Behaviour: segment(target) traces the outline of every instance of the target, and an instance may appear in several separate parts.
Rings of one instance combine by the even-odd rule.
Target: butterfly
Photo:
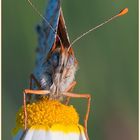
[[[60,4],[60,0],[50,0],[48,4],[48,7],[45,13],[45,19],[50,23],[48,24],[43,20],[42,24],[37,26],[38,38],[39,41],[37,50],[37,54],[36,63],[34,71],[31,78],[35,79],[36,77],[37,84],[32,88],[34,89],[38,88],[48,90],[50,90],[51,94],[50,93],[51,98],[58,98],[61,96],[62,92],[67,92],[74,86],[70,86],[77,82],[74,82],[75,77],[75,73],[77,69],[78,65],[78,63],[75,57],[73,49],[70,46],[70,41],[67,32],[64,19],[62,10]]]
[[[30,89],[25,89],[24,92],[24,103],[25,125],[25,130],[27,127],[27,123],[26,100],[26,95],[29,94],[41,95],[46,96],[47,94],[49,98],[58,100],[61,98],[67,97],[66,105],[68,103],[70,98],[84,98],[88,99],[87,110],[85,117],[84,123],[86,138],[88,140],[87,125],[88,118],[90,110],[90,104],[91,98],[90,94],[80,94],[72,93],[72,91],[76,84],[75,78],[75,74],[77,70],[78,66],[78,62],[74,54],[73,50],[72,45],[79,40],[84,36],[90,32],[94,30],[111,21],[117,17],[121,16],[127,13],[128,9],[127,8],[123,9],[120,13],[116,15],[104,22],[82,34],[71,43],[68,35],[62,10],[60,0],[49,0],[48,4],[47,9],[45,12],[44,16],[42,16],[30,0],[27,0],[34,9],[42,18],[43,19],[42,23],[37,26],[38,40],[38,46],[36,50],[36,62],[34,70],[30,77]]]

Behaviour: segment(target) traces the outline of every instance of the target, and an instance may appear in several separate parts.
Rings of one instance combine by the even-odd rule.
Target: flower
[[[48,128],[44,126],[34,126],[30,128],[27,132],[26,131],[24,137],[23,135],[23,140],[86,140],[83,129],[83,127],[79,126],[71,125],[73,126],[67,126],[59,124],[56,124],[54,125],[50,128]],[[16,136],[15,136],[14,140],[20,140],[20,139],[22,136],[24,132],[21,129],[21,132],[20,130]]]
[[[20,109],[16,116],[16,127],[14,130],[14,140],[18,140],[22,137],[24,138],[21,140],[86,140],[86,139],[83,126],[82,127],[79,123],[79,116],[75,109],[72,105],[68,106],[63,104],[56,100],[51,100],[47,98],[42,98],[42,99],[33,103],[27,105],[27,112],[28,116],[27,123],[27,128],[28,128],[26,132],[24,130],[24,116],[23,107]]]

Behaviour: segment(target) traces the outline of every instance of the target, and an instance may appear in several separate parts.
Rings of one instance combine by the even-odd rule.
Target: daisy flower
[[[84,132],[84,128],[79,123],[79,116],[75,109],[72,105],[65,105],[56,100],[51,100],[47,98],[42,98],[42,99],[33,103],[28,104],[26,109],[27,111],[28,116],[27,123],[27,128],[25,132],[24,127],[24,114],[23,107],[17,112],[16,119],[16,126],[14,130],[13,129],[14,135],[14,136],[13,140],[86,140],[86,137]]]

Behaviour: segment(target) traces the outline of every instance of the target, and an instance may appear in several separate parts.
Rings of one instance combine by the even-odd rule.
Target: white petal
[[[72,132],[68,133],[60,132],[53,131],[39,130],[35,130],[31,129],[30,131],[29,129],[25,135],[24,139],[22,140],[86,140],[85,135],[82,131],[82,133],[76,133]],[[22,131],[19,131],[19,132],[15,137],[13,140],[19,140],[22,134]]]

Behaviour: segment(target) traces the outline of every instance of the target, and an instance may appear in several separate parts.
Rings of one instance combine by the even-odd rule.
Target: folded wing
[[[39,82],[41,89],[49,89],[53,82],[52,76],[54,67],[52,66],[51,61],[49,61],[47,60],[49,53],[51,50],[56,40],[58,34],[61,39],[63,46],[68,47],[70,43],[69,42],[69,38],[67,33],[65,24],[61,8],[60,4],[60,0],[49,0],[47,8],[44,16],[47,21],[47,22],[43,20],[41,24],[37,26],[38,38],[38,46],[36,52],[37,50],[36,63],[35,68],[33,72],[34,75],[38,82]],[[34,83],[33,89],[38,89],[38,86]],[[58,60],[57,55],[55,55],[56,62]]]

